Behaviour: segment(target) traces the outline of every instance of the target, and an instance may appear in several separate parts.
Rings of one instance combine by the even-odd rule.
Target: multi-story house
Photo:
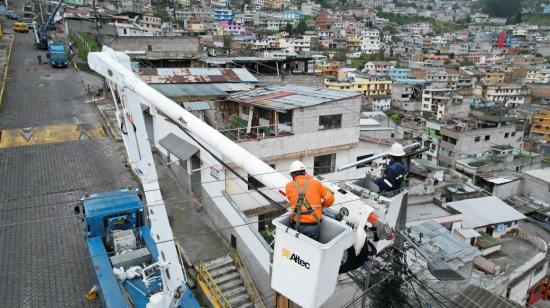
[[[383,80],[372,78],[366,78],[352,77],[344,80],[332,79],[333,78],[325,79],[324,82],[325,88],[337,90],[348,90],[352,91],[361,92],[366,96],[375,95],[386,95],[390,94],[391,89],[392,81],[388,80]]]
[[[401,110],[411,112],[420,112],[421,108],[421,103],[420,99],[421,95],[421,90],[419,85],[408,84],[404,83],[393,83],[391,93],[392,102],[392,106]]]
[[[276,42],[276,47],[279,48],[296,52],[296,53],[307,52],[311,50],[311,36],[303,36],[301,37],[295,37],[279,38]]]
[[[226,9],[216,9],[212,12],[214,20],[223,21],[221,20],[231,21],[233,15],[232,10]]]
[[[489,151],[496,145],[505,146],[511,146],[515,148],[520,148],[522,144],[523,130],[523,125],[516,122],[517,119],[502,117],[495,117],[491,118],[487,117],[482,120],[476,120],[475,118],[469,122],[458,122],[441,127],[440,133],[441,137],[440,148],[438,156],[438,164],[441,166],[454,168],[457,160],[470,157],[480,156]]]
[[[361,32],[361,51],[368,54],[375,53],[379,51],[381,47],[380,37],[379,30],[365,30]]]
[[[145,15],[138,21],[143,29],[148,32],[161,32],[162,30],[162,22],[161,18],[153,16]]]
[[[487,86],[485,94],[485,99],[487,102],[494,103],[502,104],[506,107],[516,107],[524,103],[524,97],[521,85],[513,84],[499,84],[497,85]]]
[[[432,83],[443,84],[452,89],[456,89],[456,86],[460,76],[458,73],[449,73],[445,71],[438,71],[434,72],[427,72],[425,78],[426,82],[428,83]]]
[[[362,40],[360,37],[356,36],[349,36],[347,37],[346,38],[347,50],[351,52],[361,51],[361,44]]]
[[[501,84],[505,82],[506,74],[505,72],[493,71],[489,71],[485,73],[485,75],[483,79],[483,83],[486,85],[490,85]]]
[[[391,80],[395,82],[401,82],[408,79],[411,79],[412,77],[410,68],[400,68],[392,67],[391,69],[390,67],[388,74]]]
[[[423,136],[423,144],[427,151],[422,154],[422,158],[426,160],[435,165],[437,165],[439,148],[439,144],[441,137],[440,132],[442,124],[438,122],[432,121],[426,121],[426,132]]]
[[[430,113],[434,115],[438,114],[438,108],[439,104],[443,104],[453,99],[454,93],[451,88],[439,88],[429,87],[424,89],[422,93],[422,105],[421,110],[423,114]]]
[[[550,69],[544,68],[529,68],[527,72],[524,82],[527,83],[547,84],[550,83]]]
[[[534,139],[540,142],[544,142],[545,143],[550,142],[550,111],[542,111],[531,116],[532,121],[530,133],[530,136]]]
[[[364,68],[362,72],[370,76],[380,77],[381,76],[388,76],[391,69],[392,70],[393,69],[395,65],[395,61],[370,61],[366,63],[365,62]]]

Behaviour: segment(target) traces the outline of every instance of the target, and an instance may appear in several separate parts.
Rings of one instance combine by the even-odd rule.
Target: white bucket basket
[[[298,233],[290,227],[288,214],[273,220],[273,223],[276,227],[271,286],[275,290],[288,298],[295,303],[305,308],[318,307],[334,293],[336,287],[339,269],[344,251],[354,243],[354,234],[348,225],[325,216],[322,221],[320,243],[302,234],[296,237]]]

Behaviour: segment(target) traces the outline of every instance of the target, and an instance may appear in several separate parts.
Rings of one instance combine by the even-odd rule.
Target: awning
[[[196,102],[185,102],[183,103],[183,107],[188,111],[197,111],[210,110],[212,109],[212,105],[211,102],[205,101],[198,101]]]
[[[459,233],[460,235],[466,239],[474,238],[477,237],[481,236],[477,231],[471,228],[467,228],[463,229],[459,228],[454,230],[456,231],[455,232]]]
[[[189,159],[193,154],[197,153],[199,149],[193,145],[185,141],[174,134],[170,132],[166,137],[162,138],[158,143],[163,147],[170,153],[175,156],[181,161],[185,161]]]

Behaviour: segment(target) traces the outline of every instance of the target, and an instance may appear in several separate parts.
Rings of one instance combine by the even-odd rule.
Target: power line
[[[209,235],[213,233],[234,229],[240,227],[247,226],[261,222],[268,221],[271,219],[264,219],[256,221],[252,222],[249,222],[237,225],[233,225],[226,227],[213,229],[213,230],[197,234],[190,236],[178,236],[171,239],[155,242],[155,244],[159,244],[173,242],[175,243],[176,240],[185,240],[204,236]],[[96,257],[113,255],[112,251],[111,253],[97,254],[92,256],[88,256],[80,258],[74,258],[69,261],[64,261],[41,265],[40,268],[60,265],[73,263],[76,260],[87,260]],[[28,272],[27,269],[18,271],[13,271],[3,272],[0,277],[6,277],[10,275],[23,273]]]

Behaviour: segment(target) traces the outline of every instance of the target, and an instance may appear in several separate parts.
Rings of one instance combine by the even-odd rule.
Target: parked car
[[[8,10],[9,11],[5,11],[4,14],[8,19],[17,20],[18,20],[21,18],[13,12]]]
[[[29,28],[26,23],[22,22],[15,22],[12,27],[15,32],[22,32],[27,33],[29,32]]]
[[[23,23],[26,23],[28,28],[31,29],[35,28],[34,27],[34,24],[32,18],[21,18],[19,21]]]

